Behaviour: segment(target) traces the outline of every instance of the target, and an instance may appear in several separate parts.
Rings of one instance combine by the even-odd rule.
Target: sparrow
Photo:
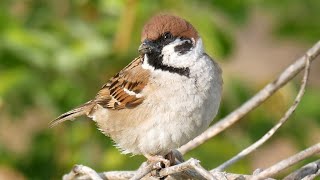
[[[95,121],[101,132],[110,137],[124,154],[143,155],[150,161],[167,157],[175,149],[185,144],[206,130],[216,115],[220,104],[222,89],[222,72],[218,64],[205,52],[202,40],[195,28],[187,21],[177,16],[166,14],[153,16],[143,27],[141,38],[141,44],[138,50],[140,55],[113,77],[104,85],[93,99],[82,105],[61,115],[51,122],[51,126],[84,115]]]

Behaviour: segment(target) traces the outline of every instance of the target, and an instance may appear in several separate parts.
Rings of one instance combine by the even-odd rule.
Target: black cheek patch
[[[162,63],[163,59],[162,55],[155,53],[153,54],[148,54],[148,61],[147,61],[149,65],[150,65],[156,69],[160,69],[164,71],[168,71],[172,73],[176,73],[183,76],[189,77],[190,73],[190,69],[188,67],[184,68],[178,68],[169,66]]]
[[[187,41],[186,40],[183,44],[175,46],[174,49],[174,51],[182,54],[186,54],[192,47],[193,46],[191,42]]]

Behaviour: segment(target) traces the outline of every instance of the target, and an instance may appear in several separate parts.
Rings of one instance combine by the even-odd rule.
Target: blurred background
[[[113,142],[97,130],[95,124],[87,118],[81,118],[76,121],[64,123],[52,129],[48,129],[48,123],[60,114],[91,99],[106,81],[138,55],[137,49],[140,42],[140,32],[145,21],[158,12],[169,12],[183,17],[192,23],[200,33],[208,53],[222,65],[224,81],[224,95],[219,114],[216,121],[235,109],[278,75],[283,69],[300,56],[320,38],[320,0],[270,0],[266,1],[252,0],[204,0],[200,1],[188,0],[165,0],[159,1],[135,0],[0,0],[0,179],[61,179],[62,175],[70,171],[74,164],[84,164],[98,171],[123,170],[135,170],[145,157],[123,155],[113,146]],[[298,109],[288,122],[270,141],[255,152],[231,167],[227,171],[237,173],[251,173],[256,168],[266,167],[320,141],[320,64],[319,59],[313,63],[311,78],[307,91]],[[187,154],[186,158],[193,157],[200,160],[205,168],[211,169],[225,161],[258,139],[272,127],[292,103],[300,84],[300,77],[284,87],[269,100],[229,129]]]

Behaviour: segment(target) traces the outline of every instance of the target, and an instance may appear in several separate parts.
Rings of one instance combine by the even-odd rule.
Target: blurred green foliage
[[[85,164],[99,171],[108,170],[125,170],[137,168],[144,158],[140,156],[132,157],[120,154],[111,140],[100,133],[92,122],[86,119],[64,124],[54,129],[48,129],[46,125],[55,116],[92,98],[103,83],[136,56],[140,40],[140,31],[145,21],[153,15],[160,12],[170,12],[186,18],[199,30],[209,54],[221,61],[233,53],[234,47],[234,29],[245,26],[254,8],[271,13],[274,17],[274,36],[280,38],[289,38],[303,43],[312,44],[320,37],[320,1],[316,0],[255,1],[251,0],[211,0],[197,1],[185,0],[169,1],[129,0],[125,1],[109,0],[74,0],[70,1],[56,0],[1,0],[0,6],[0,114],[9,114],[10,120],[16,123],[23,120],[24,114],[32,109],[44,109],[50,118],[39,118],[36,112],[33,119],[42,127],[30,134],[31,143],[23,153],[14,152],[0,141],[0,165],[8,166],[29,179],[59,179],[75,164]],[[269,100],[278,107],[276,111],[267,104],[245,117],[246,120],[189,153],[186,157],[194,157],[201,160],[205,167],[212,168],[226,160],[261,136],[270,128],[292,100],[290,97],[282,106],[277,97]],[[319,106],[314,105],[320,101],[319,89],[310,89],[307,93],[298,112],[293,116],[295,120],[286,125],[281,135],[291,137],[300,148],[307,146],[305,133],[299,129],[306,118],[318,119],[317,123],[320,124]],[[218,118],[223,117],[246,100],[260,88],[252,86],[243,80],[231,76],[225,80],[225,93]],[[250,173],[250,159],[248,158],[233,166],[231,170],[240,173]],[[296,86],[290,86],[283,93],[296,91]],[[227,22],[219,25],[219,18]],[[12,136],[19,136],[19,133],[12,133]]]

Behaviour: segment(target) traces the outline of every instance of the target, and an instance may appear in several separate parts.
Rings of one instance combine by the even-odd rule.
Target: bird
[[[198,32],[186,19],[170,14],[159,14],[154,16],[145,23],[141,35],[141,43],[138,49],[138,56],[130,63],[104,84],[93,99],[61,115],[50,123],[51,127],[67,120],[72,120],[80,116],[87,116],[95,122],[101,132],[112,139],[123,154],[142,155],[149,161],[163,160],[172,162],[172,151],[187,143],[206,130],[218,112],[222,94],[222,71],[218,63],[205,52],[203,41]]]

